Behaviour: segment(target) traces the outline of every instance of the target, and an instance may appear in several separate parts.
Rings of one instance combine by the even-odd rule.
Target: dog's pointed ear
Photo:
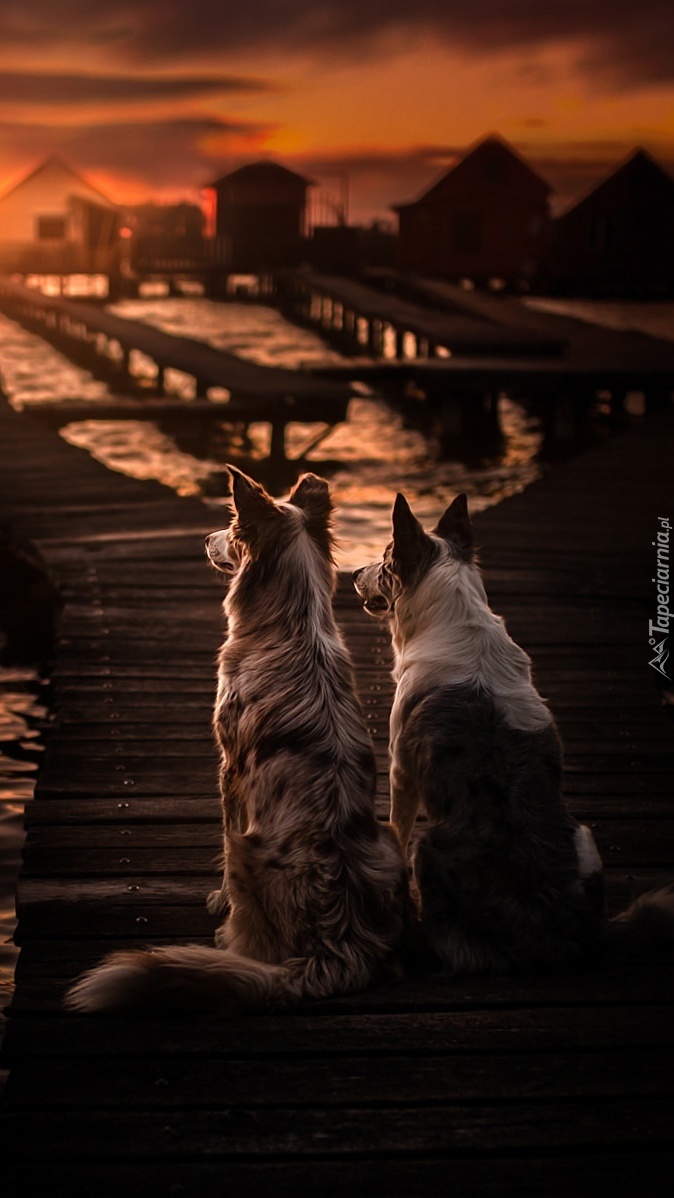
[[[267,519],[272,518],[276,515],[278,510],[272,498],[267,493],[262,486],[250,478],[236,467],[228,464],[227,468],[230,475],[233,501],[237,514],[243,522],[257,525]]]
[[[404,563],[417,560],[419,553],[427,538],[422,526],[413,513],[404,495],[397,493],[392,512],[393,540],[393,555],[396,562]]]
[[[298,481],[289,496],[289,502],[304,512],[307,530],[326,556],[331,557],[333,547],[332,538],[332,517],[333,507],[328,482],[312,473],[305,473]]]
[[[472,523],[469,517],[467,495],[461,492],[449,506],[440,519],[434,532],[450,543],[459,558],[467,562],[472,562],[474,555],[474,541]]]
[[[301,476],[289,495],[289,502],[304,511],[308,519],[313,522],[327,524],[332,514],[332,504],[329,486],[325,480],[312,473],[307,473]]]

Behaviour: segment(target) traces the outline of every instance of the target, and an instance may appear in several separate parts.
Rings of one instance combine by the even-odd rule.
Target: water
[[[475,512],[524,487],[539,474],[540,428],[519,406],[502,398],[500,418],[505,438],[499,452],[477,464],[443,458],[438,443],[420,431],[406,427],[402,417],[383,402],[366,396],[351,401],[347,421],[335,427],[320,445],[305,455],[310,468],[329,475],[337,509],[340,568],[349,569],[377,555],[389,536],[391,504],[397,490],[403,490],[422,519],[434,520],[460,489],[468,492]],[[250,304],[220,304],[201,298],[153,299],[125,300],[110,307],[116,314],[156,325],[167,332],[196,337],[262,364],[292,367],[345,360],[311,332],[294,327],[271,308]],[[85,448],[111,468],[139,477],[158,479],[186,496],[214,490],[208,481],[222,474],[222,460],[196,458],[180,450],[172,439],[148,422],[82,422],[62,430],[67,441]],[[94,403],[109,398],[108,388],[68,363],[50,347],[7,320],[0,318],[0,344],[5,389],[16,406],[82,396]],[[289,455],[300,454],[316,430],[316,425],[290,424],[286,435]],[[267,425],[250,425],[248,455],[262,463],[268,449],[269,430]],[[189,399],[194,383],[176,372],[167,372],[167,384],[177,394]],[[214,525],[220,524],[217,499],[208,499],[214,505]]]
[[[33,796],[42,745],[39,723],[46,718],[47,712],[41,697],[42,685],[37,673],[29,668],[0,667],[0,1012],[11,1000],[14,972],[18,951],[12,940],[16,924],[15,905],[15,881],[20,865],[24,837],[23,826],[25,805]],[[0,1041],[3,1033],[3,1019],[0,1014]],[[5,1079],[0,1072],[0,1090]]]
[[[347,421],[333,429],[319,446],[305,454],[311,468],[330,477],[337,509],[341,568],[349,569],[377,554],[388,537],[390,508],[396,490],[404,490],[421,519],[434,520],[459,490],[466,490],[476,512],[527,486],[540,472],[541,432],[536,421],[504,396],[499,403],[504,440],[500,448],[478,464],[444,458],[433,438],[405,425],[402,417],[381,401],[365,397],[351,401]],[[272,308],[250,303],[216,303],[200,297],[150,298],[117,302],[110,309],[122,316],[151,323],[170,333],[198,338],[261,364],[294,367],[344,361],[315,334],[291,325]],[[212,479],[222,479],[222,458],[194,458],[152,423],[136,421],[113,422],[83,421],[63,429],[65,439],[86,449],[111,468],[137,477],[158,479],[185,495],[203,495],[218,489]],[[87,398],[92,404],[110,398],[107,386],[72,365],[38,338],[0,316],[0,355],[5,389],[17,406],[69,398]],[[636,329],[674,340],[674,303],[537,299],[526,301],[534,306],[618,329]],[[270,429],[265,425],[252,425],[247,453],[264,479]],[[290,455],[301,453],[317,426],[289,425],[287,441]],[[188,399],[193,393],[193,380],[169,370],[166,381],[175,393]],[[220,523],[217,499],[207,498],[214,508],[214,524]],[[146,368],[141,360],[136,365],[141,376]]]

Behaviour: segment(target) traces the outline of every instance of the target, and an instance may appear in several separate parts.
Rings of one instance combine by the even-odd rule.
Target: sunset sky
[[[0,190],[4,191],[50,154],[58,154],[119,202],[197,198],[201,185],[252,158],[274,158],[312,177],[337,198],[348,174],[351,220],[387,215],[388,205],[417,197],[469,144],[494,131],[511,141],[557,190],[556,206],[565,207],[640,144],[674,171],[674,5],[671,0],[546,0],[409,0],[236,0],[105,0],[3,0],[0,9]]]

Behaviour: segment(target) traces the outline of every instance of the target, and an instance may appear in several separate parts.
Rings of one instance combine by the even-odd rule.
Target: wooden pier
[[[35,405],[35,414],[55,428],[73,419],[143,419],[159,421],[166,430],[206,446],[209,430],[218,425],[245,430],[251,422],[266,421],[271,425],[270,457],[280,463],[286,459],[285,430],[289,421],[320,425],[311,443],[316,445],[335,424],[345,419],[350,398],[366,389],[400,409],[407,419],[438,434],[447,453],[460,452],[463,446],[492,444],[500,435],[499,401],[504,392],[540,417],[548,443],[571,441],[583,435],[599,402],[614,420],[622,420],[634,399],[648,412],[667,405],[674,390],[674,344],[641,334],[609,331],[581,321],[526,309],[516,300],[473,293],[436,281],[393,278],[404,296],[349,280],[296,271],[265,278],[264,298],[293,319],[312,328],[352,358],[339,363],[296,370],[260,366],[195,339],[168,334],[145,323],[121,318],[96,305],[41,294],[9,279],[0,279],[0,310],[52,343],[74,362],[106,380],[114,395],[100,404]],[[167,373],[173,369],[194,378],[195,400],[183,401],[167,390]],[[140,354],[153,365],[151,380],[139,382],[136,357]],[[116,389],[135,396],[116,397]],[[412,303],[407,292],[424,302]]]
[[[273,279],[277,301],[294,318],[328,333],[349,352],[366,352],[375,357],[383,356],[387,331],[390,335],[390,356],[399,360],[410,358],[434,358],[442,351],[473,357],[506,356],[512,355],[537,357],[562,352],[565,340],[551,332],[543,333],[527,328],[524,321],[518,326],[496,320],[474,308],[456,306],[451,312],[441,303],[419,305],[389,287],[381,289],[342,276],[327,276],[312,272],[295,271],[280,274]],[[391,274],[391,284],[398,277]]]
[[[98,305],[51,296],[0,276],[0,311],[45,339],[74,361],[122,392],[138,391],[138,375],[134,371],[134,358],[140,353],[154,365],[152,394],[166,397],[167,371],[177,371],[194,379],[196,402],[164,399],[164,407],[157,403],[153,414],[144,415],[146,419],[169,418],[175,420],[181,413],[191,422],[246,425],[260,420],[272,425],[271,456],[281,459],[285,454],[285,426],[292,421],[333,425],[345,419],[348,402],[354,392],[349,380],[322,380],[302,371],[262,366],[213,347],[200,340],[168,334],[148,324],[116,316]],[[106,419],[144,418],[143,401],[137,401],[130,416],[129,400],[108,401]],[[218,402],[209,400],[210,390],[218,390]],[[93,403],[86,418],[98,418]]]
[[[674,344],[641,333],[609,330],[569,317],[533,310],[512,297],[469,291],[447,283],[384,272],[379,288],[349,279],[297,271],[276,277],[276,302],[289,317],[314,329],[345,353],[355,355],[355,361],[313,370],[316,376],[334,379],[357,379],[393,401],[412,417],[431,416],[450,449],[459,440],[479,436],[498,425],[498,397],[502,392],[534,408],[552,440],[569,440],[579,435],[599,400],[619,420],[636,392],[646,411],[667,405],[674,390]]]
[[[2,1058],[10,1077],[3,1097],[0,1162],[11,1193],[42,1191],[58,1196],[270,1196],[436,1198],[447,1191],[463,1198],[591,1198],[637,1194],[669,1198],[674,1158],[674,960],[653,968],[598,967],[578,976],[450,980],[434,977],[381,986],[361,995],[311,1004],[292,1014],[224,1020],[87,1018],[63,1013],[60,1003],[65,984],[112,946],[210,940],[213,928],[203,898],[215,881],[220,829],[210,720],[216,647],[221,636],[220,585],[204,564],[202,538],[213,518],[202,504],[109,471],[4,403],[0,407],[0,524],[35,547],[63,598],[53,661],[53,719],[35,798],[26,810],[27,842],[18,896],[20,961]],[[591,823],[606,864],[609,908],[617,912],[633,895],[674,878],[673,731],[649,662],[648,621],[653,614],[653,542],[658,516],[674,516],[671,474],[674,413],[670,410],[557,468],[525,491],[478,517],[477,527],[492,603],[534,658],[538,684],[556,712],[566,744],[566,791],[573,812]],[[360,610],[347,579],[337,593],[337,613],[351,647],[380,766],[380,814],[385,817],[387,717],[390,694],[387,635]]]

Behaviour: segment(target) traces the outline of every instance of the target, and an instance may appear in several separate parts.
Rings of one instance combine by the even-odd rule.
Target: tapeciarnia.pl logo
[[[649,620],[649,645],[655,650],[655,656],[647,663],[670,682],[672,677],[666,670],[669,654],[667,643],[669,631],[669,622],[674,615],[670,610],[670,549],[671,523],[669,518],[657,517],[660,527],[653,545],[656,549],[656,574],[652,581],[656,584],[657,614],[655,620]]]

